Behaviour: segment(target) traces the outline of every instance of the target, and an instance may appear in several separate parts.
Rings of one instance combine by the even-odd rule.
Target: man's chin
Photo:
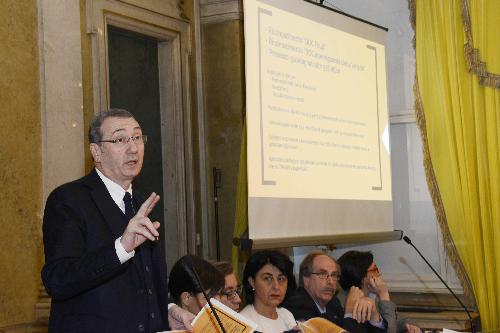
[[[326,293],[321,296],[323,296],[322,299],[323,302],[328,303],[333,299],[334,295],[334,293]]]
[[[141,166],[135,165],[136,166],[125,168],[127,169],[123,172],[126,177],[132,180],[136,177],[137,177],[141,170]]]

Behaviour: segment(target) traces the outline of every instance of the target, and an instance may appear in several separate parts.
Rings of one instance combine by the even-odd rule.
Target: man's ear
[[[310,281],[310,276],[304,276],[302,277],[303,281],[303,287],[306,289],[310,288],[309,287]]]
[[[90,146],[90,151],[93,158],[94,162],[99,163],[101,160],[102,151],[99,145],[95,143],[91,143]]]

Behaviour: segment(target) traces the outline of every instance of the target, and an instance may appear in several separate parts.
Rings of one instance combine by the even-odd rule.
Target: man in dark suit
[[[385,332],[384,320],[376,313],[370,314],[370,320],[366,315],[358,320],[353,319],[353,313],[355,304],[362,297],[362,293],[355,290],[348,296],[345,313],[340,302],[336,296],[337,288],[337,283],[340,276],[340,268],[335,260],[322,252],[317,251],[310,253],[305,257],[300,266],[299,279],[299,287],[294,294],[286,299],[283,306],[292,312],[296,320],[301,321],[305,321],[314,317],[323,317],[352,333],[380,333]],[[368,308],[364,307],[365,315]]]
[[[90,150],[96,167],[87,176],[59,187],[52,192],[47,200],[44,214],[43,229],[45,264],[42,270],[42,280],[52,300],[49,328],[49,332],[155,332],[168,329],[166,318],[168,302],[166,266],[161,246],[157,243],[159,222],[153,222],[147,217],[160,198],[154,192],[147,199],[132,189],[132,181],[139,173],[142,167],[146,137],[138,123],[128,111],[116,109],[96,114],[89,128]]]

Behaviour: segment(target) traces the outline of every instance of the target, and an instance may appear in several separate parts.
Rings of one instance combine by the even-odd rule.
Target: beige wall
[[[37,300],[41,280],[40,273],[42,262],[41,219],[42,212],[41,169],[41,138],[38,52],[37,5],[36,0],[2,0],[0,4],[0,94],[1,107],[0,119],[2,138],[0,145],[0,240],[1,244],[0,259],[0,327],[10,324],[34,320],[34,307]]]
[[[222,187],[219,192],[219,216],[221,239],[221,258],[227,260],[231,258],[231,242],[234,225],[236,186],[243,119],[244,97],[243,21],[239,20],[231,20],[222,22],[202,24],[202,40],[204,75],[205,110],[208,176],[210,180],[209,184],[211,221],[213,218],[213,212],[212,167],[222,168]]]

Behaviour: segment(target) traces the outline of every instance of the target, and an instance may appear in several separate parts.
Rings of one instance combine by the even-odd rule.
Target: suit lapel
[[[94,169],[85,179],[85,182],[90,188],[91,195],[96,205],[103,216],[104,221],[110,228],[115,238],[121,237],[127,225],[123,213],[113,200],[110,195],[106,187]],[[141,279],[140,281],[144,281],[144,276],[141,257],[150,253],[148,240],[139,247],[136,249],[136,253],[130,261],[133,263]],[[133,198],[134,207],[137,211],[145,199],[138,191],[134,191]]]
[[[105,223],[108,225],[116,239],[122,235],[125,229],[123,213],[113,200],[110,195],[107,189],[95,170],[93,170],[85,179],[86,184],[90,187],[90,193],[95,203],[102,215]]]
[[[316,304],[316,303],[309,293],[303,287],[299,287],[300,292],[307,297],[309,303],[309,307],[315,311],[315,316],[317,317],[321,317],[321,313]]]

